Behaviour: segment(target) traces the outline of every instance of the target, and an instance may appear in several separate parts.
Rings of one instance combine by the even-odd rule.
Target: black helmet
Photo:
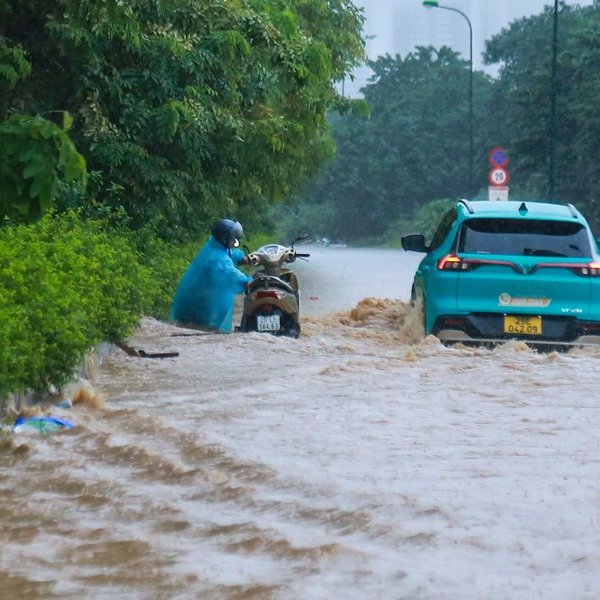
[[[221,219],[214,224],[212,231],[212,236],[221,244],[228,249],[235,245],[236,241],[243,236],[243,228],[239,222],[226,219]]]

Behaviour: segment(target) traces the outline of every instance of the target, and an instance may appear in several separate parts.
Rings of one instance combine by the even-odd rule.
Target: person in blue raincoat
[[[221,218],[213,227],[211,237],[193,260],[178,285],[170,312],[170,320],[183,324],[214,329],[224,332],[231,332],[233,323],[234,295],[243,293],[245,286],[253,280],[235,266],[247,262],[242,250],[237,247],[243,234],[243,229],[239,222]]]

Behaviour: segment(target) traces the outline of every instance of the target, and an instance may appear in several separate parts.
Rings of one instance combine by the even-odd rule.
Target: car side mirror
[[[416,252],[427,253],[429,249],[425,242],[425,236],[421,234],[410,234],[401,238],[401,242],[402,246],[405,251],[411,251]]]

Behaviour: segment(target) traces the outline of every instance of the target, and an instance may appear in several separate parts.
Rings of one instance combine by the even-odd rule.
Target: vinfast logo
[[[498,301],[499,306],[533,307],[548,307],[552,301],[550,298],[542,297],[522,297],[512,296],[508,293],[500,293]]]

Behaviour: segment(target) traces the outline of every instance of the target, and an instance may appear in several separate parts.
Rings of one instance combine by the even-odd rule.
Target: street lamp
[[[474,144],[473,113],[473,32],[471,23],[467,15],[460,10],[455,8],[439,4],[438,0],[423,0],[423,6],[431,8],[438,8],[447,10],[458,13],[466,20],[469,28],[469,39],[470,43],[469,52],[470,77],[469,78],[469,166],[469,189],[471,194],[473,189],[473,166]]]
[[[556,136],[556,98],[557,76],[557,58],[558,36],[558,0],[555,0],[554,4],[553,23],[552,58],[551,81],[551,109],[549,130],[550,144],[549,169],[548,178],[549,196],[550,200],[554,199],[555,191],[555,164],[556,144],[555,140]]]

